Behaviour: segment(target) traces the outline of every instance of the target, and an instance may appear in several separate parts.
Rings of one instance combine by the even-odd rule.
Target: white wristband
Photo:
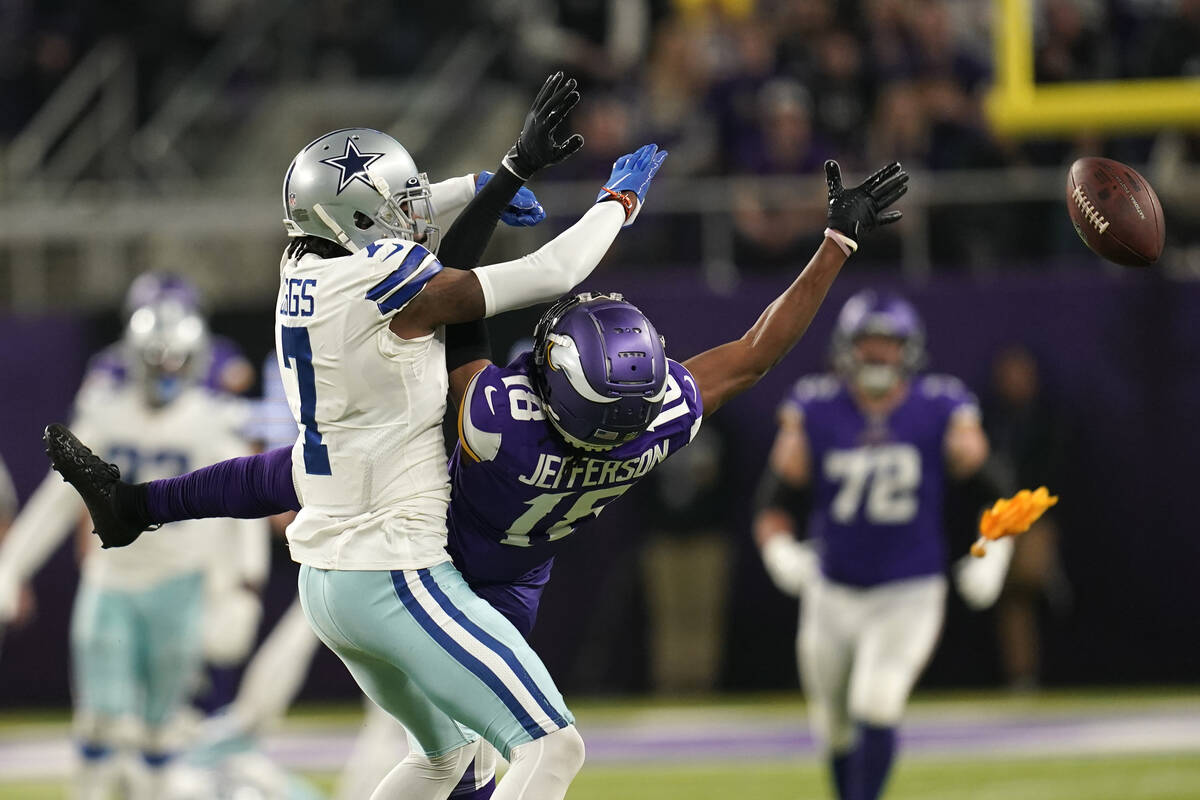
[[[824,231],[824,236],[830,239],[842,249],[845,255],[849,256],[856,252],[858,245],[853,239],[838,231],[827,227]]]
[[[817,578],[820,572],[819,559],[810,542],[798,541],[791,532],[781,532],[769,537],[762,549],[762,556],[765,568],[773,583],[783,592],[791,596],[799,597]]]

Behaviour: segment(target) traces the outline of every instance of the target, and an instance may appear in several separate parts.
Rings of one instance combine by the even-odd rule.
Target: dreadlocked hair
[[[324,259],[337,258],[351,255],[351,251],[332,241],[314,236],[303,236],[291,240],[284,251],[289,259],[298,259],[307,254],[314,254]]]

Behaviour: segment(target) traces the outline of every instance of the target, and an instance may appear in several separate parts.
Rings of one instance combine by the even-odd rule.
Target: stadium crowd
[[[103,39],[123,40],[137,61],[138,113],[144,120],[237,22],[278,7],[284,12],[227,84],[228,105],[246,109],[279,83],[375,81],[418,75],[466,29],[486,33],[496,48],[487,78],[520,86],[522,98],[552,68],[564,68],[579,79],[587,99],[573,120],[590,145],[552,175],[553,180],[590,177],[607,169],[612,156],[642,141],[655,141],[672,152],[670,177],[818,177],[824,159],[836,156],[850,173],[895,157],[913,171],[1064,166],[1080,153],[1101,154],[1133,164],[1200,162],[1200,138],[1193,134],[1015,141],[998,138],[987,128],[982,101],[991,78],[993,2],[986,0],[509,0],[464,4],[359,4],[330,0],[307,4],[303,14],[289,13],[289,2],[256,4],[237,0],[137,1],[119,20],[97,5],[70,0],[12,0],[0,6],[0,142],[17,134],[90,48]],[[1035,5],[1035,77],[1043,82],[1200,74],[1200,0],[1045,0]],[[930,261],[938,267],[992,265],[1025,258],[1013,243],[1032,244],[1038,258],[1056,258],[1079,252],[1068,225],[1039,202],[960,208],[930,200],[928,230],[957,231],[957,235],[926,237]],[[732,259],[742,268],[787,268],[811,249],[819,210],[799,207],[795,186],[733,183],[728,195],[735,238]],[[645,261],[679,263],[699,261],[700,220],[667,221],[644,247]],[[902,249],[894,238],[876,248],[879,263],[894,264]],[[464,97],[461,113],[470,117],[474,109]],[[226,128],[218,124],[207,132],[224,137]],[[206,169],[229,169],[216,159]]]

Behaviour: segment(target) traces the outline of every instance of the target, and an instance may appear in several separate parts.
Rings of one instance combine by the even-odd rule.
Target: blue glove
[[[647,144],[633,153],[618,158],[614,164],[610,177],[597,196],[597,202],[608,200],[617,200],[624,205],[626,213],[625,227],[632,224],[644,202],[649,185],[668,154],[668,151],[659,151],[655,144]],[[636,202],[623,193],[630,190],[636,194]]]
[[[526,227],[533,226],[544,220],[546,215],[543,208],[532,191],[525,187],[521,187],[512,199],[500,217],[501,221],[510,226],[519,227]],[[476,194],[482,188],[493,175],[489,170],[478,173],[475,185]]]

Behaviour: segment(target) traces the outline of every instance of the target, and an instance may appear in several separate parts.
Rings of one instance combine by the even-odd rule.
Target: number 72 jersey
[[[979,416],[975,398],[958,379],[940,375],[925,375],[914,379],[907,397],[884,419],[870,419],[862,413],[843,382],[832,376],[805,377],[798,382],[781,407],[781,416],[793,415],[801,421],[808,441],[812,474],[813,508],[809,521],[809,536],[819,543],[824,574],[835,582],[861,587],[939,573],[945,569],[946,545],[942,522],[945,485],[944,441],[948,425],[957,414]]]

